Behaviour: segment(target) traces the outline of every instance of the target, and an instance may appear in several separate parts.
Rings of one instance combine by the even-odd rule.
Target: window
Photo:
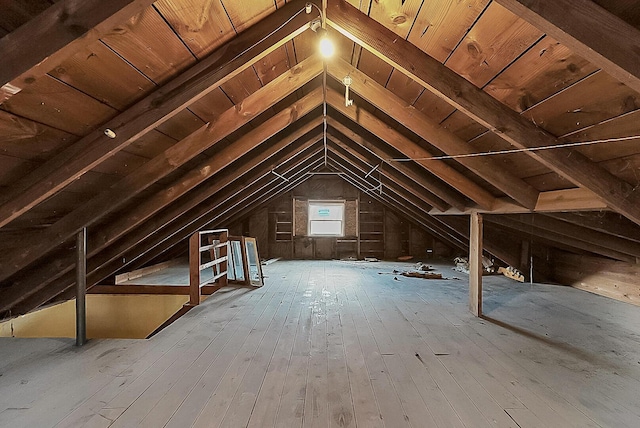
[[[339,202],[331,201],[309,201],[308,210],[308,220],[309,218],[308,231],[310,236],[344,236],[344,219],[345,205],[344,201]]]

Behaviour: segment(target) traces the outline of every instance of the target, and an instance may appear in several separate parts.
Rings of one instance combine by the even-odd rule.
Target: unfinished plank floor
[[[519,284],[502,277],[485,278],[485,319],[473,318],[467,311],[467,278],[445,266],[438,266],[444,276],[461,280],[426,280],[393,275],[393,269],[403,269],[411,264],[325,261],[280,261],[265,267],[266,285],[259,289],[224,289],[150,340],[94,340],[82,349],[73,348],[71,340],[39,339],[0,339],[0,427],[384,427],[640,427],[640,308],[561,286]]]

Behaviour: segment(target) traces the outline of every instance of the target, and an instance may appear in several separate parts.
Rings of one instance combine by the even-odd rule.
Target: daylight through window
[[[309,224],[308,230],[310,236],[344,236],[344,211],[345,205],[344,201],[309,201],[309,210],[308,214]]]

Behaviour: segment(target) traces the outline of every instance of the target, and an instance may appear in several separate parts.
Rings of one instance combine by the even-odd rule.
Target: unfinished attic
[[[640,427],[640,1],[628,0],[295,0],[83,0],[7,0],[0,7],[0,427],[290,427]]]

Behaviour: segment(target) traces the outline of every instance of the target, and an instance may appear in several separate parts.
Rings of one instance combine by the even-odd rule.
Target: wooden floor
[[[442,266],[445,277],[459,276],[460,280],[436,281],[397,276],[391,271],[407,264],[324,261],[280,261],[265,267],[266,285],[259,289],[224,289],[150,340],[95,340],[79,350],[68,340],[38,339],[0,339],[0,426],[5,427],[189,427],[416,427],[640,427],[640,308],[561,286],[519,284],[502,277],[485,278],[485,310],[489,319],[473,318],[467,311],[467,277]]]

